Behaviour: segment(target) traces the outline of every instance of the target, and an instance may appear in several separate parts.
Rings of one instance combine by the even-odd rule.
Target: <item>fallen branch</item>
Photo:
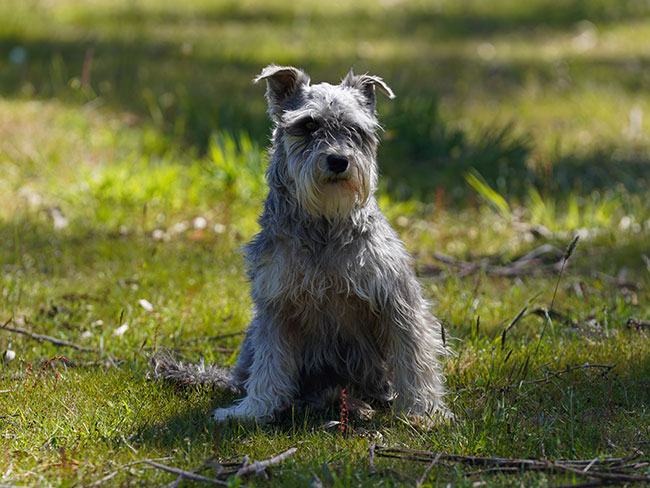
[[[374,466],[375,452],[376,443],[375,442],[371,442],[369,446],[369,468],[371,471],[374,470]]]
[[[87,486],[89,487],[98,486],[102,485],[104,482],[110,480],[118,474],[120,470],[125,468],[144,463],[150,460],[140,460],[121,465],[116,468],[111,472],[107,474],[103,477]],[[161,458],[156,458],[153,460],[158,461],[172,459],[169,457],[165,457]]]
[[[242,477],[254,473],[259,473],[264,470],[268,467],[272,465],[278,464],[286,459],[292,455],[298,450],[294,447],[289,449],[283,453],[273,458],[263,461],[255,462],[250,464],[242,467],[234,474],[238,477]]]
[[[441,457],[444,453],[444,451],[439,452],[436,456],[427,467],[422,475],[418,480],[416,484],[416,487],[421,487],[424,482],[428,474],[435,465],[437,464]]]
[[[176,474],[186,479],[190,480],[203,482],[227,486],[229,485],[225,482],[217,479],[211,478],[196,474],[192,472],[160,464],[150,460],[143,460],[143,462],[150,465],[154,467],[171,473]]]
[[[453,258],[439,253],[433,254],[433,258],[437,261],[442,263],[459,269],[459,276],[467,276],[480,271],[484,271],[488,275],[508,277],[515,277],[538,271],[550,271],[555,272],[561,268],[564,257],[564,253],[555,247],[549,244],[545,244],[522,256],[507,264],[500,265],[494,263],[496,259],[484,258],[477,261],[466,261]],[[433,270],[427,269],[421,271],[425,274],[429,273]]]
[[[518,473],[522,471],[535,471],[554,472],[558,471],[614,483],[631,482],[639,482],[650,483],[650,477],[636,474],[620,472],[625,468],[629,469],[638,466],[623,464],[634,458],[619,458],[583,460],[563,460],[553,461],[535,459],[498,458],[457,455],[402,448],[390,448],[383,446],[374,446],[374,456],[393,458],[433,463],[441,460],[475,466],[485,466],[489,467],[483,470],[464,473],[465,476],[498,472],[507,473]],[[598,471],[588,470],[592,467],[600,467]],[[617,471],[605,471],[606,469],[615,470]]]
[[[222,480],[232,475],[236,477],[242,477],[254,474],[259,474],[265,471],[269,467],[280,463],[295,453],[298,449],[294,447],[277,456],[270,459],[249,464],[246,456],[245,460],[239,463],[218,463],[219,469],[217,476],[221,479],[209,478],[196,473],[207,467],[211,464],[207,460],[203,467],[193,471],[189,471],[160,464],[151,460],[143,460],[139,462],[148,464],[156,468],[178,475],[178,478],[167,485],[170,488],[178,486],[182,480],[189,480],[210,483],[226,486],[229,484]],[[230,469],[221,469],[226,466],[233,467]],[[209,457],[209,461],[213,459]]]
[[[594,364],[586,363],[582,365],[572,366],[567,365],[566,369],[555,371],[549,371],[551,370],[545,372],[545,377],[537,379],[524,382],[523,385],[529,385],[549,382],[553,378],[559,378],[563,374],[568,373],[572,371],[584,369],[594,368],[605,369],[601,374],[605,374],[607,373],[616,366],[616,363],[610,364]]]
[[[40,342],[49,342],[58,346],[69,347],[79,351],[97,353],[99,350],[84,347],[68,341],[37,333],[21,328],[8,326],[13,320],[13,318],[9,318],[0,328],[0,330],[4,330],[25,335]]]

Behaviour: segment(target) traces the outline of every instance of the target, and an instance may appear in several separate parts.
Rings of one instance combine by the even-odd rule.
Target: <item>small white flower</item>
[[[624,231],[629,229],[633,223],[634,221],[634,217],[632,216],[627,215],[622,217],[619,223],[619,228]]]
[[[169,239],[167,235],[163,230],[159,229],[155,229],[152,233],[152,237],[154,241],[161,241]]]
[[[196,217],[193,221],[193,227],[198,230],[206,229],[207,225],[207,221],[204,217],[198,216],[200,217]]]
[[[117,336],[121,336],[128,330],[129,326],[129,324],[127,323],[125,323],[113,331],[113,335]]]
[[[147,300],[145,299],[140,299],[138,302],[140,306],[149,312],[152,312],[154,309],[153,305]]]

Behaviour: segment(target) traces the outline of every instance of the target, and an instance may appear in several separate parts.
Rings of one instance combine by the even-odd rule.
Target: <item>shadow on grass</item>
[[[470,450],[489,455],[516,452],[518,457],[566,457],[576,450],[593,455],[609,451],[617,444],[641,449],[645,442],[642,433],[645,411],[650,401],[650,361],[638,357],[626,364],[619,365],[607,374],[599,374],[598,370],[579,370],[530,387],[513,385],[506,390],[501,383],[509,378],[493,378],[495,385],[475,388],[459,384],[455,378],[450,378],[449,404],[457,419],[457,423],[437,425],[430,433],[420,428],[422,437],[433,436],[438,445],[448,442],[453,445],[452,439],[460,435]],[[189,391],[175,393],[183,406],[170,416],[154,423],[145,422],[131,430],[129,437],[132,442],[171,449],[193,446],[210,446],[220,459],[239,458],[251,449],[241,450],[240,446],[259,436],[298,440],[328,433],[334,438],[341,435],[341,424],[330,424],[341,419],[340,407],[334,406],[328,409],[285,411],[274,421],[263,423],[252,421],[233,421],[217,424],[210,419],[211,409],[232,404],[233,398],[216,392],[210,393]],[[404,422],[392,418],[389,407],[378,409],[372,420],[347,419],[346,426],[349,435],[363,437],[369,432],[380,432],[388,428],[404,428]],[[618,428],[619,423],[624,423],[626,428]],[[529,380],[537,379],[534,372]],[[488,437],[479,439],[475,435]]]
[[[251,35],[263,37],[274,30],[302,32],[295,22],[301,14],[270,6],[247,8],[228,3],[218,7],[146,11],[134,6],[105,10],[79,9],[72,25],[92,30],[84,37],[78,34],[59,38],[37,38],[8,34],[0,38],[0,77],[0,95],[59,99],[106,106],[154,123],[169,136],[169,146],[182,142],[202,153],[207,147],[214,130],[246,131],[264,145],[269,132],[262,86],[252,86],[251,79],[265,63],[242,51],[238,56],[228,50],[228,39],[220,39],[219,30],[225,26],[250,25]],[[609,148],[596,148],[588,155],[563,157],[554,168],[556,178],[552,185],[540,179],[528,162],[532,146],[530,138],[509,126],[484,128],[482,136],[470,136],[466,131],[450,127],[439,115],[437,93],[457,90],[459,84],[477,88],[497,98],[510,96],[532,78],[552,87],[560,82],[576,85],[594,80],[623,87],[628,93],[647,91],[648,79],[642,75],[650,65],[648,56],[576,58],[567,66],[540,60],[485,61],[464,52],[435,51],[382,57],[371,65],[353,49],[319,58],[289,60],[304,67],[315,80],[337,81],[352,65],[359,71],[371,70],[391,83],[399,97],[393,102],[380,101],[383,125],[387,128],[380,156],[383,173],[388,177],[387,190],[398,198],[418,197],[430,201],[438,187],[452,188],[462,199],[462,174],[474,167],[497,191],[518,196],[529,182],[553,191],[579,186],[584,190],[605,188],[619,181],[635,192],[647,170],[647,155],[639,154],[612,158]],[[422,7],[374,11],[357,9],[353,19],[338,11],[318,9],[309,13],[308,28],[315,31],[341,25],[342,35],[348,35],[362,22],[370,44],[374,38],[397,40],[405,34],[426,44],[448,39],[463,39],[520,32],[572,29],[584,19],[599,23],[629,21],[648,11],[647,5],[632,0],[621,2],[576,0],[558,9],[551,0],[540,0],[524,8],[505,3],[492,12],[445,10]],[[206,30],[204,37],[191,38],[200,47],[188,50],[184,32],[191,33],[193,26]],[[124,35],[111,37],[111,26],[122,26]],[[214,42],[207,34],[214,31]]]
[[[529,34],[537,29],[548,31],[574,30],[578,22],[587,21],[601,25],[635,20],[650,12],[646,3],[636,0],[623,0],[614,3],[607,0],[572,0],[559,7],[553,0],[535,0],[524,6],[517,6],[515,2],[502,2],[485,9],[470,4],[469,8],[430,5],[425,3],[401,5],[397,8],[379,5],[371,9],[363,7],[349,9],[291,8],[283,4],[270,4],[246,5],[229,2],[212,5],[199,5],[187,10],[171,9],[162,6],[155,9],[144,9],[135,4],[108,11],[88,10],[76,16],[76,22],[84,25],[101,24],[116,24],[128,29],[150,24],[168,27],[191,25],[201,26],[212,25],[219,26],[226,22],[242,24],[251,29],[264,25],[271,25],[276,29],[291,30],[298,19],[314,26],[355,25],[363,24],[370,34],[383,33],[387,31],[410,35],[426,33],[432,39],[446,39],[483,37],[521,32]]]

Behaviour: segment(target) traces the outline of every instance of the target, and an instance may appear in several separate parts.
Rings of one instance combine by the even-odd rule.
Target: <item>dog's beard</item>
[[[360,171],[357,162],[350,161],[350,167],[345,176],[341,177],[321,170],[319,162],[309,158],[300,165],[295,165],[294,179],[296,186],[296,196],[299,203],[308,213],[316,217],[324,217],[330,220],[338,220],[346,218],[356,209],[361,207],[368,201],[371,192],[370,175]]]

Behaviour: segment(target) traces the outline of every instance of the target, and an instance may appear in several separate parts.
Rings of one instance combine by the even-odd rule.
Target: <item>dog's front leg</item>
[[[297,391],[297,378],[300,365],[297,347],[287,337],[285,327],[269,317],[258,315],[253,319],[249,332],[253,351],[252,361],[250,365],[247,378],[244,384],[247,395],[231,408],[220,408],[214,411],[213,418],[218,421],[223,421],[229,418],[238,419],[251,419],[268,420],[276,413],[289,406]]]

